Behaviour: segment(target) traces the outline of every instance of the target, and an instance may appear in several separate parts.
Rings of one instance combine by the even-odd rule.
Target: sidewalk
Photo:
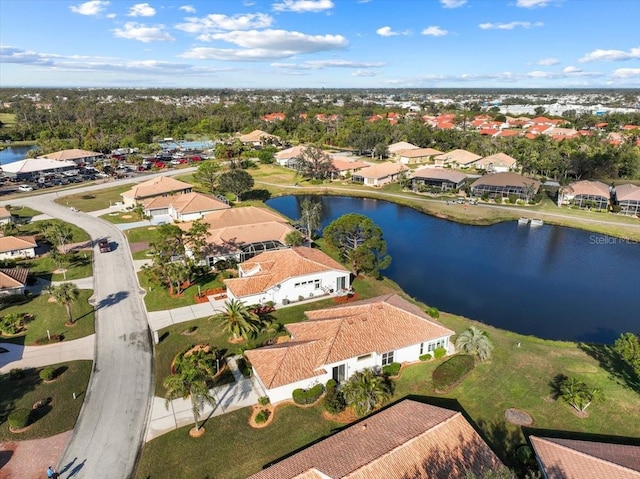
[[[8,373],[12,368],[36,368],[64,362],[79,360],[94,360],[95,338],[95,334],[75,340],[40,346],[24,346],[11,343],[0,343],[0,346],[8,351],[0,354],[0,374]]]
[[[254,378],[244,378],[238,368],[236,361],[237,357],[229,357],[226,362],[233,374],[235,379],[234,383],[214,388],[210,390],[216,401],[214,408],[205,404],[200,415],[200,420],[217,416],[256,404],[262,393]],[[155,396],[152,401],[145,443],[161,435],[181,427],[194,424],[191,401],[180,399],[173,400],[165,408],[165,399]]]
[[[206,303],[203,303],[167,310],[152,312],[147,313],[149,325],[152,332],[176,324],[189,321],[200,318],[213,316],[224,311],[225,306],[224,304],[226,300],[210,301]]]

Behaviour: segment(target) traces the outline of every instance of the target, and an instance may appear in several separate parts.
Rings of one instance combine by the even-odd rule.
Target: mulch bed
[[[129,243],[129,246],[132,253],[134,253],[142,251],[149,249],[149,242],[140,242],[136,243]]]
[[[356,301],[360,298],[359,297],[358,293],[354,293],[353,295],[348,295],[335,297],[334,301],[338,304],[342,304],[350,302]]]
[[[505,411],[504,416],[507,421],[513,424],[521,426],[531,426],[534,421],[531,415],[527,412],[523,410],[515,408],[510,408]]]

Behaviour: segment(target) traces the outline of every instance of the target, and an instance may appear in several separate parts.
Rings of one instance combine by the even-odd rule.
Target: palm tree
[[[225,311],[220,316],[223,328],[233,336],[233,340],[236,341],[241,337],[247,339],[249,335],[257,333],[262,330],[262,323],[259,317],[255,314],[249,311],[245,305],[240,301],[235,298],[225,302]]]
[[[373,370],[369,368],[357,372],[346,382],[341,387],[341,389],[347,404],[353,407],[356,414],[360,417],[364,416],[370,413],[373,409],[382,404],[390,397],[392,393],[390,384],[386,378],[382,375],[378,374]]]
[[[592,403],[601,401],[603,398],[602,391],[596,388],[590,387],[585,383],[573,377],[565,379],[560,386],[560,397],[582,414]]]
[[[55,299],[60,304],[65,306],[70,325],[74,323],[71,312],[71,305],[78,299],[80,292],[77,286],[72,283],[62,283],[55,286],[49,286],[47,290]]]
[[[207,371],[199,366],[197,361],[191,361],[187,360],[182,363],[179,371],[175,374],[165,377],[163,384],[167,391],[165,399],[165,406],[167,409],[171,400],[180,398],[184,399],[191,398],[192,410],[196,432],[200,432],[199,417],[205,402],[212,407],[217,403],[208,388],[207,381],[209,377]]]
[[[490,358],[493,346],[488,337],[487,333],[474,326],[472,326],[460,334],[456,340],[455,345],[457,349],[462,351],[469,355],[476,356],[482,361]]]

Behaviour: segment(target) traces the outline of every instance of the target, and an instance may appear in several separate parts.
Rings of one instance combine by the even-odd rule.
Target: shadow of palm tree
[[[105,298],[98,302],[95,308],[96,310],[114,305],[127,298],[130,294],[126,291],[121,291],[114,294],[110,294]]]
[[[637,393],[640,393],[640,377],[628,363],[624,361],[620,355],[615,351],[612,345],[604,344],[579,343],[578,347],[587,354],[598,361],[601,368],[608,372],[615,380]]]

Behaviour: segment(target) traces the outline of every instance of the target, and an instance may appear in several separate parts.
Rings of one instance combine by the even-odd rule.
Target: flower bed
[[[226,289],[222,288],[213,288],[203,291],[202,291],[194,296],[195,301],[197,304],[209,302],[209,296],[213,296],[213,299],[216,300],[227,299]]]

